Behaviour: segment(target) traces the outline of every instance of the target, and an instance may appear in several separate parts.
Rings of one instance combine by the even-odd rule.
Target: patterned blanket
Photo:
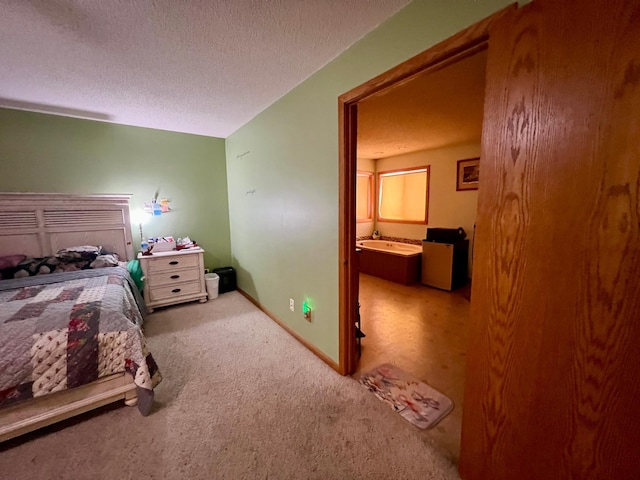
[[[0,407],[17,401],[87,384],[101,377],[126,371],[132,375],[137,388],[139,409],[143,415],[148,415],[153,399],[153,388],[162,380],[157,366],[147,349],[141,329],[145,307],[126,269],[118,267],[48,275],[17,280],[0,281]]]

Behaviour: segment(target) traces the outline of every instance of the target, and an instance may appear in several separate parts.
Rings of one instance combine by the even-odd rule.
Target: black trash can
[[[218,286],[219,293],[224,293],[236,290],[237,286],[236,281],[236,273],[234,267],[220,267],[212,270],[212,272],[217,274],[220,278],[219,279],[219,288]]]

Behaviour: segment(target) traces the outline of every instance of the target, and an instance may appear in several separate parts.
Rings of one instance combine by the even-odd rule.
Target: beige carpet
[[[156,407],[149,417],[141,417],[136,408],[122,407],[103,409],[97,413],[0,445],[0,477],[15,479],[198,479],[347,479],[370,478],[427,479],[458,479],[456,467],[442,452],[432,445],[425,432],[411,425],[368,392],[352,378],[339,376],[238,293],[231,292],[205,304],[188,304],[159,311],[148,317],[146,332],[150,348],[162,371],[165,380],[156,388]]]

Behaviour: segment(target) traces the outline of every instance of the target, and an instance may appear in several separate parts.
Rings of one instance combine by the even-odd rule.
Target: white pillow
[[[98,268],[118,266],[119,262],[118,256],[115,254],[108,254],[106,255],[101,255],[97,256],[95,260],[90,264],[90,268]]]

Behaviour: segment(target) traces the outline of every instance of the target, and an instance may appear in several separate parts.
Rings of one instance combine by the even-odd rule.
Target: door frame
[[[339,148],[339,366],[339,372],[343,375],[352,375],[357,368],[358,356],[355,332],[355,324],[358,313],[358,273],[355,247],[356,241],[356,186],[357,164],[357,119],[358,103],[385,89],[401,85],[409,81],[419,74],[428,71],[434,71],[488,48],[490,31],[493,26],[514,12],[518,8],[516,4],[512,4],[389,70],[340,96],[338,102]]]

